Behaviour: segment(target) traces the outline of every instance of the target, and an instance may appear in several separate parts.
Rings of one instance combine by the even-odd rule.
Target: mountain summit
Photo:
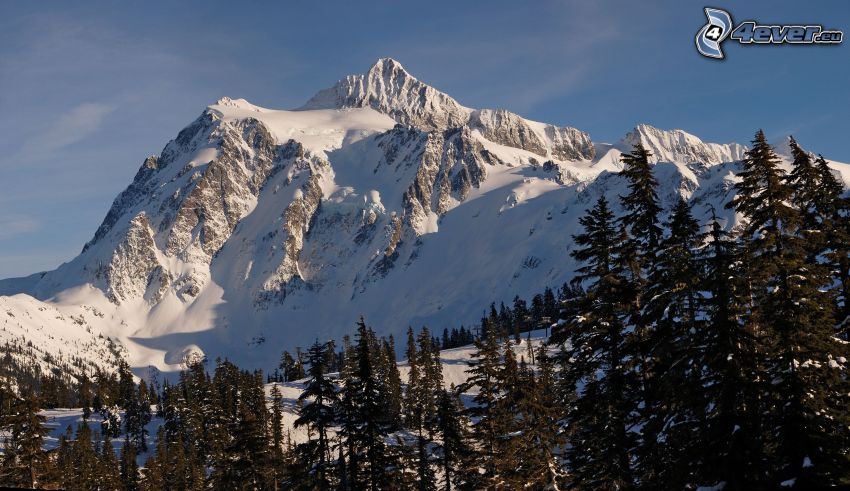
[[[410,325],[427,325],[433,330],[477,323],[488,304],[531,294],[571,279],[575,266],[569,255],[579,218],[598,195],[605,194],[613,204],[625,190],[619,172],[621,153],[640,140],[656,157],[655,171],[662,185],[658,193],[667,207],[683,196],[698,204],[697,212],[724,208],[744,146],[706,143],[680,130],[668,131],[641,125],[616,144],[595,143],[579,129],[531,121],[504,109],[471,109],[413,77],[397,61],[384,57],[363,74],[347,76],[294,111],[261,108],[241,99],[221,98],[167,143],[161,153],[145,159],[129,186],[117,196],[105,218],[79,256],[53,271],[0,282],[1,305],[9,314],[3,336],[19,340],[42,336],[68,356],[85,356],[95,361],[101,352],[123,352],[137,369],[150,365],[166,370],[177,369],[188,356],[226,357],[244,366],[273,367],[281,350],[347,334],[361,313],[382,334],[400,334]],[[729,213],[725,218],[731,227],[737,217]],[[100,346],[106,338],[115,346]]]
[[[408,73],[399,62],[390,58],[380,58],[365,74],[347,76],[332,87],[321,91],[308,101],[301,109],[306,110],[316,109],[371,108],[388,115],[401,124],[418,127],[427,130],[443,129],[461,126],[468,121],[471,110],[462,106],[449,96],[420,81]]]

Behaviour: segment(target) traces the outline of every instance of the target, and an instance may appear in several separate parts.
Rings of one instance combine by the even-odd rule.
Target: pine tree
[[[140,389],[138,392],[134,392],[132,397],[130,397],[126,403],[125,418],[124,417],[125,430],[135,447],[137,453],[142,453],[147,452],[147,441],[148,431],[146,426],[151,420],[150,403]]]
[[[847,393],[839,384],[842,366],[835,360],[842,357],[843,349],[833,338],[833,314],[824,288],[829,282],[827,269],[813,261],[800,234],[803,218],[788,203],[794,191],[786,185],[784,173],[778,165],[778,158],[760,130],[743,162],[742,181],[735,185],[739,195],[729,203],[749,220],[742,237],[748,248],[749,276],[753,284],[753,311],[751,319],[768,341],[765,395],[767,427],[763,429],[774,449],[770,465],[775,481],[797,479],[798,483],[822,485],[834,484],[845,478],[846,454],[840,443],[845,439],[835,433],[836,422],[844,418],[844,412],[835,406],[839,393]]]
[[[640,243],[639,249],[649,254],[655,251],[662,237],[662,230],[659,224],[659,217],[662,211],[657,194],[658,183],[652,172],[652,165],[649,160],[652,155],[639,141],[633,148],[632,153],[626,153],[621,156],[623,168],[619,175],[627,179],[629,192],[626,196],[621,196],[621,202],[626,213],[621,219],[622,223],[627,224],[632,237]]]
[[[121,489],[122,485],[118,461],[115,454],[110,438],[104,435],[99,445],[97,478],[98,484],[98,489],[111,490]]]
[[[785,178],[785,183],[791,191],[791,202],[800,214],[801,221],[800,226],[800,232],[815,249],[822,244],[822,238],[818,235],[820,221],[818,205],[822,191],[820,187],[820,173],[818,169],[813,163],[809,154],[800,147],[794,138],[790,137],[789,143],[793,159],[791,172]]]
[[[379,343],[379,351],[377,355],[377,374],[378,380],[383,384],[382,391],[384,392],[386,401],[386,418],[390,425],[390,430],[394,431],[401,428],[401,421],[403,400],[401,380],[401,376],[398,367],[394,338],[390,335],[388,339],[381,339]]]
[[[701,284],[702,274],[696,256],[702,239],[698,223],[692,216],[690,206],[683,198],[673,208],[668,225],[670,235],[661,242],[654,269],[648,280],[647,293],[643,316],[650,328],[647,353],[652,361],[652,396],[645,402],[644,435],[651,435],[651,439],[643,442],[638,451],[637,462],[642,486],[685,488],[694,482],[696,455],[702,450],[696,443],[700,441],[701,421],[706,405],[703,399],[701,380],[703,363],[697,354],[700,344],[694,341],[705,327],[700,321],[698,314],[702,299]]]
[[[304,390],[298,399],[302,404],[299,413],[299,418],[294,422],[295,428],[307,425],[316,436],[316,440],[307,442],[303,448],[309,456],[308,461],[315,476],[317,486],[322,489],[330,488],[331,444],[328,435],[328,430],[335,424],[335,411],[339,400],[336,388],[330,379],[326,377],[326,368],[328,344],[322,344],[316,341],[308,351],[308,378]]]
[[[92,434],[87,424],[80,424],[77,428],[71,452],[72,467],[64,470],[72,475],[66,481],[67,487],[71,489],[98,489],[98,472],[99,462],[98,455],[92,445]]]
[[[418,346],[414,343],[412,330],[408,332],[408,346],[407,350],[409,369],[408,383],[405,398],[406,404],[407,426],[416,436],[416,453],[415,460],[417,488],[421,490],[436,489],[436,479],[432,468],[428,451],[433,435],[433,427],[436,417],[436,393],[442,386],[442,373],[438,351],[427,328],[423,327],[417,339]]]
[[[559,489],[565,478],[559,457],[564,442],[560,424],[560,417],[558,407],[555,367],[547,352],[546,345],[541,345],[536,354],[538,369],[537,374],[529,367],[522,367],[520,374],[520,381],[526,388],[524,397],[520,399],[519,412],[522,419],[522,433],[520,437],[522,452],[519,461],[521,465],[517,472],[521,477],[521,484],[526,487],[536,489]]]
[[[127,437],[124,442],[121,451],[119,472],[123,491],[137,491],[140,489],[139,468],[137,461],[136,445]]]
[[[520,437],[523,431],[522,422],[518,417],[524,401],[528,396],[526,392],[528,388],[522,379],[511,341],[507,339],[504,344],[502,352],[502,365],[496,376],[496,387],[499,395],[492,418],[494,430],[496,436],[493,466],[495,473],[491,480],[494,485],[505,486],[511,488],[522,486],[524,476],[518,472],[523,466],[527,449],[522,447],[524,443]]]
[[[436,426],[441,444],[441,454],[440,459],[443,477],[443,490],[451,491],[453,484],[460,489],[467,489],[471,483],[467,480],[470,475],[477,474],[477,470],[473,469],[474,459],[474,452],[470,445],[469,422],[464,416],[463,407],[452,386],[451,392],[441,388],[437,398],[437,415]]]
[[[148,491],[156,491],[166,489],[166,474],[168,470],[166,467],[166,462],[168,458],[167,451],[167,442],[164,427],[160,426],[157,432],[156,443],[156,450],[154,454],[148,458],[145,464],[144,475],[141,485],[141,489]]]
[[[136,386],[134,382],[132,373],[126,361],[121,359],[118,364],[118,397],[116,403],[121,409],[126,409],[128,405],[136,396]]]
[[[270,393],[272,402],[270,425],[270,436],[271,448],[270,465],[272,484],[272,489],[279,489],[281,483],[284,479],[284,472],[285,462],[283,448],[283,413],[282,411],[283,399],[279,386],[275,382]]]
[[[5,415],[3,419],[4,430],[8,432],[5,443],[0,470],[0,482],[10,486],[34,488],[41,487],[52,473],[52,463],[43,448],[44,444],[44,439],[48,432],[45,426],[46,418],[39,413],[38,401],[35,396],[30,395],[16,400],[12,405],[11,414]]]
[[[646,291],[648,278],[653,275],[662,238],[662,229],[659,223],[662,210],[657,193],[658,183],[652,171],[651,154],[639,141],[630,153],[621,155],[623,166],[620,175],[628,181],[628,194],[619,198],[625,213],[619,220],[621,227],[620,259],[626,267],[624,271],[628,287],[624,289],[630,297],[630,310],[627,321],[633,331],[627,338],[628,350],[635,359],[635,369],[640,383],[639,390],[635,394],[636,404],[644,408],[636,417],[635,425],[642,429],[641,442],[641,453],[647,454],[646,462],[654,464],[655,469],[642,469],[653,476],[660,471],[661,451],[658,445],[658,437],[653,426],[645,423],[652,416],[650,408],[658,405],[659,391],[656,385],[656,361],[651,353],[651,340],[654,336],[652,322],[646,318],[645,305],[648,295]]]
[[[497,475],[496,461],[500,436],[498,406],[500,398],[499,385],[499,375],[501,368],[501,358],[497,335],[493,332],[483,331],[481,336],[474,341],[475,350],[471,355],[472,360],[469,365],[467,382],[460,388],[464,391],[474,386],[479,391],[473,398],[473,404],[466,410],[469,417],[475,421],[472,427],[472,435],[477,445],[479,464],[484,471],[482,476],[470,476],[473,486],[481,488],[492,485]]]
[[[388,487],[399,468],[397,460],[386,444],[385,440],[390,431],[391,424],[387,418],[387,396],[384,385],[378,378],[377,364],[382,350],[372,330],[365,326],[365,322],[361,317],[357,326],[357,343],[352,354],[350,372],[347,376],[340,405],[342,410],[341,420],[343,425],[341,432],[348,454],[346,483],[352,489],[368,488],[374,490]]]
[[[55,480],[60,486],[67,489],[71,487],[73,479],[74,467],[73,444],[73,430],[69,424],[63,434],[59,436],[55,463],[57,471],[61,469]]]
[[[709,240],[700,254],[706,295],[701,310],[706,319],[706,328],[698,332],[699,336],[693,343],[703,346],[699,355],[705,368],[701,386],[705,388],[705,399],[707,406],[704,429],[699,440],[702,450],[698,461],[694,462],[700,483],[711,487],[724,482],[728,489],[744,489],[747,484],[762,479],[761,470],[762,443],[754,423],[759,417],[757,406],[760,390],[757,374],[760,355],[757,338],[746,320],[748,292],[747,284],[742,271],[741,250],[715,217],[710,224]]]
[[[627,288],[629,281],[617,249],[623,235],[617,229],[604,195],[580,222],[585,231],[573,238],[577,247],[571,255],[583,264],[577,271],[577,281],[586,283],[586,292],[572,307],[574,314],[559,336],[553,336],[553,342],[567,342],[562,346],[566,359],[561,364],[569,368],[562,374],[565,385],[575,391],[575,400],[568,416],[574,431],[567,454],[573,474],[573,485],[581,487],[627,487],[632,485],[631,450],[634,446],[633,434],[629,432],[629,420],[635,409],[634,393],[636,388],[625,328],[626,318],[632,303],[632,295]]]
[[[347,334],[343,339],[343,356],[341,376],[342,388],[336,418],[339,423],[339,434],[340,440],[339,449],[340,455],[338,461],[339,467],[338,471],[339,489],[344,490],[361,489],[361,468],[358,438],[359,434],[359,423],[357,399],[359,387],[355,373],[356,363],[355,352]]]
[[[818,187],[819,191],[815,197],[815,208],[820,219],[820,229],[824,237],[823,253],[835,284],[830,291],[836,310],[836,331],[841,339],[850,342],[850,291],[850,220],[847,219],[850,214],[850,201],[842,197],[844,189],[825,159],[820,154],[814,164],[818,174]]]

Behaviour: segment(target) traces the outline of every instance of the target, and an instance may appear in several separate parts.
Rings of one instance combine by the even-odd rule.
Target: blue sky
[[[258,105],[282,109],[299,106],[315,92],[349,73],[362,73],[379,56],[399,59],[412,74],[472,107],[504,107],[532,119],[578,127],[602,142],[616,141],[638,123],[684,129],[708,141],[746,143],[760,126],[773,140],[792,133],[805,147],[837,160],[850,162],[847,116],[850,103],[850,47],[759,47],[724,44],[727,60],[720,62],[699,57],[694,47],[694,34],[705,22],[702,3],[677,0],[659,2],[593,1],[477,2],[307,1],[267,2],[0,2],[0,278],[50,269],[76,255],[95,230],[116,194],[126,187],[145,156],[158,153],[169,139],[221,96],[243,97]],[[762,23],[822,23],[850,32],[850,3],[843,0],[827,2],[768,1],[728,2],[713,0],[708,4],[730,10],[735,20],[754,19]]]

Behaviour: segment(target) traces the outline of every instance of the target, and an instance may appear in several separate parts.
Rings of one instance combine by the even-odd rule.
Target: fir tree
[[[365,321],[361,318],[358,323],[357,332],[357,344],[346,357],[346,366],[343,375],[345,380],[340,404],[341,438],[347,452],[346,474],[340,478],[351,489],[381,489],[389,486],[399,469],[397,457],[387,445],[385,440],[390,431],[392,425],[388,418],[386,385],[378,378],[380,373],[378,368],[383,351],[372,330],[365,326]]]
[[[298,399],[302,404],[299,413],[299,418],[294,422],[295,427],[308,426],[316,436],[316,441],[311,440],[303,447],[308,455],[311,471],[315,475],[317,486],[324,490],[330,487],[331,446],[327,431],[335,424],[335,413],[338,402],[338,395],[335,387],[331,380],[326,377],[326,364],[327,360],[326,351],[330,346],[316,341],[308,351],[308,379],[304,389]]]
[[[453,490],[453,483],[459,489],[468,489],[467,477],[478,472],[471,467],[474,462],[474,453],[470,444],[469,423],[464,416],[463,407],[452,386],[452,392],[440,388],[437,399],[437,418],[436,425],[441,444],[441,451],[440,460],[443,477],[443,490],[448,491]]]
[[[108,490],[121,489],[122,485],[118,461],[115,454],[110,438],[104,435],[99,445],[97,473],[98,489]]]
[[[835,432],[837,418],[843,419],[843,412],[835,406],[839,393],[847,392],[836,382],[841,379],[841,366],[835,360],[842,356],[843,348],[833,338],[833,313],[823,287],[829,283],[827,271],[811,257],[799,232],[803,220],[798,211],[787,204],[794,191],[786,185],[784,173],[778,165],[778,158],[766,141],[763,132],[759,131],[743,162],[742,181],[735,185],[739,195],[729,203],[749,220],[741,236],[747,247],[748,275],[753,285],[753,309],[751,320],[767,340],[767,368],[764,400],[766,404],[764,433],[775,450],[771,456],[770,467],[777,481],[796,479],[798,483],[824,485],[839,482],[845,477],[846,453],[839,442],[845,440]]]
[[[151,414],[150,403],[145,394],[142,393],[141,386],[139,392],[134,392],[134,396],[127,401],[124,420],[125,430],[131,441],[135,446],[136,452],[141,453],[147,452],[147,441],[148,431],[146,426],[151,420]]]
[[[641,243],[639,249],[648,253],[654,252],[659,244],[662,237],[662,230],[659,224],[659,219],[662,209],[659,203],[657,192],[658,183],[652,172],[652,165],[649,160],[652,155],[639,141],[633,148],[632,152],[623,154],[620,159],[624,166],[619,175],[627,179],[629,192],[626,196],[621,196],[621,202],[626,213],[621,219],[623,223],[627,224],[632,237]]]
[[[585,231],[573,238],[578,248],[570,254],[583,264],[577,271],[577,280],[586,283],[586,292],[572,307],[575,315],[559,336],[553,336],[554,342],[568,342],[563,364],[569,367],[563,375],[566,385],[576,392],[574,405],[569,415],[570,424],[574,429],[568,453],[574,485],[581,487],[627,487],[632,485],[631,450],[634,446],[633,434],[629,432],[629,419],[634,410],[635,383],[625,329],[625,321],[632,302],[632,294],[628,290],[627,274],[617,251],[622,237],[616,226],[604,195],[580,222]]]
[[[499,387],[499,373],[501,369],[501,357],[499,351],[498,339],[496,333],[483,331],[482,336],[475,340],[475,350],[471,355],[472,360],[469,365],[467,382],[461,387],[462,391],[474,386],[479,392],[473,397],[473,404],[468,408],[467,413],[475,422],[472,427],[472,434],[478,448],[479,465],[483,468],[484,472],[483,476],[470,476],[473,486],[484,487],[490,485],[495,481],[497,474],[496,461],[500,435],[498,406],[500,398]]]
[[[46,418],[39,413],[38,401],[32,394],[19,399],[12,405],[11,414],[4,416],[3,421],[4,430],[8,432],[5,442],[0,471],[0,481],[9,486],[37,488],[42,486],[52,473],[52,463],[43,448],[44,444],[44,439],[48,432],[45,426]]]
[[[638,451],[637,462],[642,486],[684,488],[692,484],[696,454],[702,450],[696,445],[703,429],[700,423],[706,406],[703,398],[701,381],[703,364],[695,348],[700,345],[694,341],[704,328],[698,315],[702,297],[701,272],[696,256],[702,239],[698,223],[692,216],[690,207],[684,199],[680,199],[673,209],[668,225],[670,236],[661,241],[658,257],[649,280],[643,316],[650,327],[647,352],[652,362],[652,393],[645,403],[644,433],[645,439]]]
[[[119,472],[123,491],[137,491],[140,489],[139,468],[137,461],[136,445],[127,437],[123,444],[120,457]]]
[[[272,489],[278,489],[283,479],[284,462],[283,445],[283,415],[282,411],[283,399],[279,386],[275,382],[270,393],[272,402],[270,425],[271,448],[270,465],[272,484]]]
[[[395,343],[393,337],[389,336],[387,340],[381,339],[379,348],[378,359],[378,378],[383,384],[383,390],[386,400],[386,418],[390,425],[390,430],[397,430],[401,428],[401,420],[403,399],[401,381],[401,376],[398,367],[395,349]]]

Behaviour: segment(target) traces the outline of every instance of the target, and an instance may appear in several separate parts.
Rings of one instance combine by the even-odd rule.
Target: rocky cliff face
[[[377,61],[366,74],[347,76],[332,87],[321,91],[308,101],[302,109],[330,109],[371,107],[377,111],[388,115],[400,123],[428,130],[439,130],[463,125],[468,121],[471,110],[462,106],[452,98],[421,82],[412,76],[395,59],[383,58]]]
[[[620,154],[639,141],[653,152],[662,201],[669,206],[682,196],[692,200],[701,214],[711,205],[723,211],[744,146],[706,143],[680,130],[667,131],[641,125],[616,144],[596,144],[581,130],[527,120],[506,110],[471,109],[411,76],[395,60],[381,59],[364,74],[347,77],[294,112],[267,109],[225,97],[209,107],[158,154],[144,160],[131,184],[118,195],[99,228],[78,257],[55,270],[25,279],[0,281],[0,294],[27,293],[69,312],[85,303],[103,312],[94,329],[126,346],[134,366],[152,364],[168,370],[187,353],[227,356],[247,366],[272,367],[281,349],[346,334],[361,313],[381,332],[399,334],[409,325],[427,324],[434,329],[477,321],[488,303],[529,294],[570,279],[575,266],[569,255],[579,218],[597,195],[604,194],[615,204],[626,189],[617,174]],[[736,218],[729,213],[723,217],[731,225]]]
[[[716,165],[721,163],[738,161],[743,158],[746,147],[736,143],[727,144],[705,143],[695,136],[680,130],[665,131],[648,125],[639,125],[624,137],[623,143],[629,147],[640,142],[652,153],[657,162],[673,162],[700,163],[710,165]]]

